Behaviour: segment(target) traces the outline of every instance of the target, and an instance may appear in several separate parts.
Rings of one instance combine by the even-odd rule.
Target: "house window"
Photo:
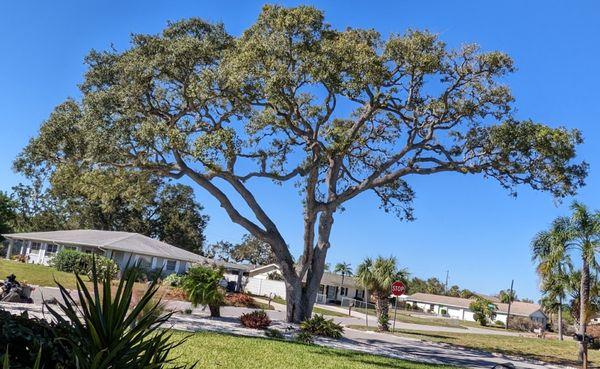
[[[32,242],[30,248],[30,254],[39,254],[40,248],[41,248],[41,244],[37,242]]]
[[[340,295],[342,296],[346,296],[348,291],[348,289],[344,287],[341,287],[340,290]]]
[[[149,269],[151,266],[152,262],[152,258],[147,256],[143,256],[141,255],[138,257],[139,267],[146,269]]]
[[[47,244],[46,249],[46,256],[54,256],[58,250],[58,245],[54,244]]]
[[[76,250],[77,248],[76,246],[68,245],[64,245],[63,248],[65,249],[72,250]]]
[[[168,271],[174,271],[176,268],[176,261],[174,260],[167,260],[166,262],[165,269]]]

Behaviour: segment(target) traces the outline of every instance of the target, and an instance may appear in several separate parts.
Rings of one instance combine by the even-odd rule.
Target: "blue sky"
[[[301,3],[315,5],[325,11],[327,21],[337,28],[353,27],[374,28],[384,35],[412,28],[431,30],[452,46],[476,41],[486,50],[499,50],[509,53],[515,60],[518,71],[507,80],[515,95],[518,118],[529,118],[555,126],[575,127],[583,131],[586,143],[579,148],[579,156],[591,164],[590,176],[577,198],[593,208],[599,208],[600,127],[597,122],[600,110],[597,37],[600,33],[600,6],[597,2],[527,1],[484,2],[480,1],[326,1]],[[366,256],[393,255],[416,276],[444,278],[446,270],[450,270],[450,283],[485,293],[493,293],[508,287],[513,277],[518,295],[538,299],[537,279],[530,259],[529,242],[534,234],[545,227],[555,216],[566,214],[571,198],[558,205],[550,195],[521,187],[518,198],[512,198],[494,181],[472,176],[443,174],[422,178],[409,178],[416,192],[415,206],[417,221],[401,222],[380,210],[375,198],[366,196],[353,200],[336,219],[328,262],[349,261],[355,266]],[[224,23],[230,33],[239,34],[254,21],[263,3],[258,1],[102,1],[10,2],[0,2],[0,146],[0,190],[8,191],[22,179],[11,171],[11,162],[54,107],[69,96],[77,97],[84,70],[83,58],[91,48],[104,49],[113,44],[119,49],[127,47],[130,33],[158,33],[169,21],[194,16]],[[256,184],[254,189],[278,223],[295,250],[302,238],[301,209],[295,189]],[[231,223],[217,203],[198,189],[196,195],[212,219],[207,230],[208,241],[240,239],[244,231]],[[301,2],[283,2],[292,6]]]

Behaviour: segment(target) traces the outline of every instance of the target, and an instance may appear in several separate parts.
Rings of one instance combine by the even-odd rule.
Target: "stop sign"
[[[406,289],[404,284],[400,281],[397,281],[392,284],[392,286],[391,291],[393,296],[400,296],[404,294]]]

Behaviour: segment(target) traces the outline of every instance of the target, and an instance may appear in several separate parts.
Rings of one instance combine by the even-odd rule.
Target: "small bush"
[[[25,255],[17,254],[12,256],[11,259],[18,262],[25,263],[27,262],[27,256]]]
[[[505,327],[505,323],[503,321],[497,320],[493,323],[498,327]]]
[[[304,321],[300,325],[300,327],[303,332],[307,332],[311,334],[326,337],[337,339],[341,338],[343,334],[343,328],[341,325],[334,322],[333,319],[326,319],[323,315],[315,314],[312,318]]]
[[[242,307],[253,308],[257,308],[258,306],[255,301],[253,297],[247,294],[243,293],[234,293],[232,294],[227,294],[225,297],[225,304],[228,306]]]
[[[257,310],[259,311],[254,311],[250,313],[246,313],[241,315],[240,320],[243,326],[248,327],[246,328],[262,329],[266,328],[271,325],[271,321],[266,313],[262,310]]]
[[[267,328],[266,330],[265,328],[265,336],[266,336],[273,339],[283,339],[284,337],[283,333],[279,330],[271,328]]]
[[[313,344],[314,342],[314,335],[309,332],[305,331],[301,331],[296,335],[295,340],[296,341],[300,343],[307,344]]]
[[[511,315],[509,319],[509,323],[508,327],[511,329],[520,331],[531,332],[535,329],[540,327],[540,325],[533,322],[531,319],[519,316],[515,316]]]
[[[192,314],[193,310],[192,312],[192,309],[188,308],[184,310],[184,314],[188,315]]]
[[[175,273],[172,273],[163,279],[162,284],[168,286],[175,287],[179,287],[181,284],[183,278],[184,277]]]
[[[447,315],[447,310],[445,309],[441,309],[440,312],[441,315]]]
[[[86,275],[91,278],[91,273],[93,261],[95,258],[98,273],[102,275],[109,273],[110,278],[113,279],[117,276],[118,270],[116,263],[112,260],[102,256],[89,253],[85,253],[69,249],[63,249],[56,254],[52,259],[50,265],[60,271],[78,274],[79,275]]]

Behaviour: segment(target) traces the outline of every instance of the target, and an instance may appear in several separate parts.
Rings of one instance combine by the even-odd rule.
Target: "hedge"
[[[87,253],[80,252],[75,250],[63,249],[57,253],[55,257],[51,259],[51,265],[59,271],[74,273],[81,275],[86,275],[91,276],[93,261],[95,259],[97,269],[99,273],[108,273],[113,280],[117,275],[118,271],[118,267],[114,261],[103,256]]]

